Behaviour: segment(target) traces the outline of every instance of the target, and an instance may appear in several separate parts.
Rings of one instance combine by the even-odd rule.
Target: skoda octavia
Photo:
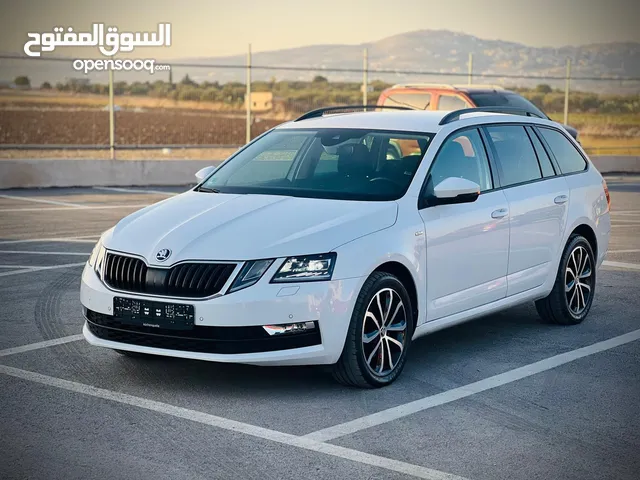
[[[81,301],[86,321],[83,331],[87,342],[129,355],[150,354],[213,361],[268,365],[330,364],[337,381],[357,387],[379,387],[392,383],[402,372],[413,340],[426,333],[533,300],[544,321],[565,325],[583,322],[593,302],[598,268],[606,257],[610,228],[610,201],[606,183],[580,147],[559,124],[506,109],[500,114],[479,108],[448,113],[433,111],[372,111],[356,112],[314,111],[258,137],[220,165],[198,172],[199,184],[185,193],[144,208],[102,234],[82,274]]]

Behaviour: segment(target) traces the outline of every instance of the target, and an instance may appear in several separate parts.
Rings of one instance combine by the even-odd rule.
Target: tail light
[[[606,180],[603,179],[602,182],[603,187],[607,202],[608,208],[609,211],[611,208],[611,199]]]

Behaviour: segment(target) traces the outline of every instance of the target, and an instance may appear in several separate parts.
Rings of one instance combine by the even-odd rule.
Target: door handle
[[[508,209],[506,208],[502,208],[492,212],[491,217],[495,219],[498,219],[503,218],[508,215]]]
[[[560,195],[556,197],[555,196],[554,203],[560,205],[566,203],[568,200],[568,196],[566,195]]]

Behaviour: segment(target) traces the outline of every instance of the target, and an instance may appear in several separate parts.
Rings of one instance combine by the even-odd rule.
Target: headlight
[[[273,262],[275,259],[267,259],[265,260],[258,260],[247,262],[245,264],[227,292],[230,293],[247,287],[257,283]]]
[[[335,265],[336,257],[336,253],[331,253],[293,257],[288,257],[278,271],[271,280],[273,282],[289,282],[312,281],[330,280]]]
[[[100,276],[103,260],[104,261],[106,250],[102,244],[100,239],[95,246],[88,261],[90,267],[92,267],[96,273]]]

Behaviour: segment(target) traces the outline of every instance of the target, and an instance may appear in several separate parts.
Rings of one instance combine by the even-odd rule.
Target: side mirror
[[[475,201],[478,197],[480,193],[480,186],[474,182],[467,179],[456,177],[448,177],[435,186],[433,190],[433,194],[429,200],[430,205],[454,204],[459,203],[470,203]]]
[[[197,172],[196,172],[195,176],[198,184],[199,183],[200,183],[206,179],[206,178],[217,168],[213,166],[209,166],[203,168]]]

